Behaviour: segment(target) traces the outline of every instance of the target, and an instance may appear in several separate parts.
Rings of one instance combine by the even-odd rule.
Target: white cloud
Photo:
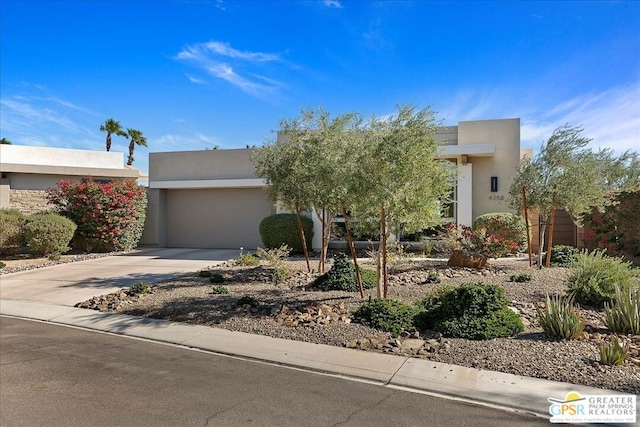
[[[447,94],[445,103],[435,106],[439,117],[444,119],[446,124],[455,124],[459,121],[504,118],[521,118],[521,147],[539,149],[555,129],[566,124],[584,127],[583,136],[593,139],[590,145],[593,149],[610,148],[619,153],[629,149],[640,151],[640,82],[599,91],[594,91],[559,100],[544,90],[534,91],[529,89],[497,88],[490,92],[481,90],[462,90],[454,94]]]
[[[85,136],[96,134],[81,124],[81,120],[73,115],[79,111],[83,115],[93,115],[96,114],[59,98],[16,95],[3,97],[0,101],[2,108],[2,114],[0,118],[0,125],[4,133],[9,132],[18,136],[28,136],[38,132],[49,133],[54,130],[54,134],[67,132]]]
[[[276,54],[260,52],[243,51],[232,48],[230,44],[217,41],[207,42],[188,46],[176,55],[175,59],[188,61],[215,78],[221,79],[237,87],[252,96],[261,97],[271,94],[283,85],[275,79],[267,77],[253,71],[265,63],[276,62],[284,62],[280,56]],[[205,84],[203,80],[187,76],[191,82],[197,84]]]
[[[187,74],[187,77],[190,82],[195,84],[204,85],[208,83],[205,80],[197,78]]]
[[[610,148],[620,153],[626,150],[633,150],[640,151],[640,82],[630,85],[613,88],[604,92],[586,94],[569,99],[546,111],[542,111],[523,117],[523,122],[521,138],[524,146],[531,146],[537,149],[542,142],[546,140],[554,129],[567,123],[574,126],[580,126],[584,128],[583,135],[592,139],[591,146],[595,148]]]
[[[323,4],[328,7],[331,8],[343,8],[343,7],[340,1],[336,0],[322,0]]]
[[[152,152],[192,151],[200,150],[211,149],[215,146],[223,146],[218,138],[214,136],[207,135],[200,133],[196,133],[194,134],[168,134],[155,138],[150,139],[149,144]]]

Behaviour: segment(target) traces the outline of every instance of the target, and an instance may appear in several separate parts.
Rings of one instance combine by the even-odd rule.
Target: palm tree
[[[106,151],[110,151],[111,145],[111,135],[113,134],[124,137],[128,136],[126,132],[122,128],[119,121],[114,120],[113,118],[109,118],[105,123],[100,126],[100,132],[107,132],[106,139]]]
[[[0,144],[4,144],[11,145],[12,143],[12,142],[8,140],[9,139],[3,137],[3,138],[0,139]]]
[[[127,162],[127,165],[131,166],[134,160],[133,154],[134,154],[135,145],[138,145],[146,147],[147,145],[147,140],[141,131],[134,129],[128,128],[127,131],[128,136],[131,138],[129,146],[129,154]]]

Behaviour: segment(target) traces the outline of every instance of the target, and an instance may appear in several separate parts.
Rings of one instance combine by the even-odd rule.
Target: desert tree
[[[128,146],[129,153],[127,163],[127,165],[132,166],[134,159],[134,151],[136,145],[141,146],[147,147],[147,140],[141,131],[132,128],[128,128],[126,134],[130,139],[129,148]]]
[[[637,153],[628,152],[619,157],[615,156],[611,150],[601,150],[595,153],[587,146],[592,140],[582,135],[582,127],[571,126],[567,124],[554,130],[552,134],[534,158],[525,158],[519,166],[509,191],[510,204],[517,209],[522,205],[522,195],[526,193],[528,207],[537,210],[540,220],[539,245],[541,254],[543,244],[546,243],[547,258],[546,267],[550,265],[555,213],[557,209],[563,209],[569,214],[576,225],[581,225],[584,214],[595,208],[601,209],[612,202],[612,197],[615,193],[631,187],[638,182],[638,170],[632,171],[638,164]],[[547,226],[550,234],[545,238]],[[538,263],[541,268],[541,259],[539,255]]]
[[[267,141],[263,146],[253,151],[252,158],[257,175],[265,179],[269,198],[272,202],[281,204],[286,208],[295,212],[298,220],[298,228],[308,270],[310,271],[309,256],[307,248],[307,241],[301,221],[301,211],[311,210],[311,197],[308,186],[309,174],[306,168],[303,149],[305,144],[304,138],[305,130],[300,119],[283,119],[280,124],[280,136]]]
[[[358,193],[354,200],[353,211],[359,219],[358,223],[374,222],[379,228],[380,243],[378,251],[378,296],[386,298],[388,294],[387,243],[393,229],[401,228],[409,234],[441,223],[441,205],[449,201],[455,169],[449,162],[438,158],[438,144],[436,135],[440,127],[433,112],[428,108],[417,110],[412,105],[397,106],[396,113],[384,118],[372,117],[365,127],[365,136],[362,146],[362,152],[357,161],[359,165],[358,177],[354,179],[358,187]]]
[[[120,122],[112,118],[108,118],[100,127],[100,132],[106,132],[106,151],[110,151],[112,142],[112,135],[115,135],[123,137],[127,137],[127,132],[122,129]]]

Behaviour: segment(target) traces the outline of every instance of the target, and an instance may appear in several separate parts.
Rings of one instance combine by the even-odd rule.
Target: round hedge
[[[25,215],[14,209],[7,210],[1,209],[0,212],[0,253],[6,253],[10,254],[19,250],[24,244],[24,232],[23,228],[26,221]]]
[[[292,253],[298,254],[303,253],[303,249],[299,232],[296,214],[284,213],[269,216],[263,219],[259,225],[259,231],[264,246],[268,249],[275,249],[285,245],[292,249]],[[310,217],[301,216],[303,228],[308,249],[311,250],[311,244],[313,236],[313,223]]]
[[[525,330],[518,315],[509,309],[503,288],[497,285],[479,282],[477,283],[465,283],[456,288],[452,287],[445,287],[423,299],[422,304],[424,311],[417,316],[416,321],[420,329],[432,329],[440,332],[445,336],[478,340],[482,340],[512,336]]]
[[[69,249],[69,243],[73,237],[77,225],[69,219],[60,215],[53,213],[38,213],[28,217],[27,221],[24,227],[25,236],[30,252],[36,255],[59,255],[65,252]]]

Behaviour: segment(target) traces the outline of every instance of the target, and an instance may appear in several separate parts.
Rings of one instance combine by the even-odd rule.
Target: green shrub
[[[630,289],[625,293],[616,285],[615,296],[611,305],[605,302],[606,326],[613,332],[628,334],[640,335],[640,289]]]
[[[293,275],[293,271],[289,268],[285,266],[279,266],[274,269],[274,279],[276,283],[286,279],[292,276]]]
[[[423,283],[439,283],[442,281],[441,280],[437,272],[431,271],[430,271],[427,276]]]
[[[219,285],[217,286],[213,286],[212,289],[212,293],[215,294],[228,294],[229,291],[227,287]]]
[[[603,307],[604,303],[613,299],[615,295],[615,286],[619,284],[621,291],[626,292],[630,287],[639,285],[640,270],[632,267],[630,262],[626,262],[619,258],[606,256],[605,251],[595,250],[590,253],[586,251],[581,252],[576,255],[576,261],[572,268],[572,272],[568,280],[569,293],[574,296],[575,300],[581,304],[599,308]]]
[[[337,253],[334,257],[334,261],[330,270],[324,274],[320,276],[311,285],[325,291],[330,290],[339,290],[351,292],[359,291],[354,264],[346,254],[342,253]],[[360,270],[363,288],[368,289],[375,288],[377,283],[375,271],[361,268]]]
[[[524,273],[520,273],[518,274],[514,274],[510,276],[509,280],[512,282],[522,283],[531,281],[532,277],[530,274]]]
[[[198,277],[207,278],[211,277],[212,273],[212,271],[211,270],[203,269],[198,272]]]
[[[614,365],[618,366],[623,364],[628,354],[629,347],[627,343],[620,343],[619,339],[616,338],[612,341],[604,344],[600,346],[600,363],[606,365]]]
[[[147,203],[147,189],[130,180],[101,183],[89,179],[83,182],[71,182],[63,181],[59,182],[57,188],[47,189],[47,197],[58,213],[72,220],[77,224],[76,237],[78,242],[82,242],[87,252],[95,251],[106,252],[132,249],[136,247],[142,235],[145,220]]]
[[[514,254],[519,250],[525,250],[527,239],[525,222],[523,217],[509,212],[499,212],[480,215],[474,222],[474,229],[486,228],[488,234],[492,234],[498,238],[502,238],[510,242],[516,242],[517,246],[513,246],[508,249]]]
[[[573,305],[573,301],[571,297],[565,298],[558,296],[551,298],[547,294],[546,301],[546,305],[544,310],[537,308],[537,311],[540,323],[545,333],[553,338],[566,339],[576,339],[581,337],[585,324],[580,315],[579,309]]]
[[[576,256],[580,251],[576,248],[572,246],[562,245],[554,245],[552,248],[551,255],[550,264],[554,266],[563,267],[570,267],[576,260]],[[547,254],[545,253],[542,258],[543,265],[546,261]]]
[[[238,299],[237,304],[239,306],[245,305],[249,305],[252,307],[256,307],[259,305],[259,301],[252,297],[248,295],[245,295]]]
[[[212,283],[224,283],[225,280],[222,274],[218,273],[214,273],[210,275],[209,280]]]
[[[259,258],[249,253],[245,254],[240,253],[242,254],[234,261],[234,265],[239,266],[256,266],[260,263]]]
[[[5,210],[0,208],[0,254],[10,254],[16,252],[25,245],[23,228],[26,222],[26,217],[21,212],[14,209]]]
[[[496,285],[479,282],[477,283],[466,283],[456,288],[447,286],[423,299],[421,303],[425,310],[415,319],[419,328],[429,328],[440,332],[447,336],[471,339],[488,339],[511,336],[523,331],[524,327],[518,315],[508,308],[508,302],[504,293],[504,289]]]
[[[141,281],[139,281],[130,286],[129,291],[132,295],[145,294],[150,293],[151,290],[149,285]]]
[[[379,299],[375,298],[364,304],[353,313],[352,317],[354,322],[365,325],[391,333],[393,336],[397,336],[403,331],[411,331],[415,330],[415,318],[419,311],[417,308],[409,306],[401,301],[389,299]]]
[[[54,213],[40,213],[29,216],[24,228],[26,242],[29,249],[32,254],[43,256],[53,255],[54,256],[66,252],[69,248],[69,243],[73,237],[76,226],[71,220]]]
[[[268,249],[273,249],[278,248],[284,245],[288,246],[294,254],[299,254],[303,252],[303,249],[300,237],[296,214],[282,213],[269,216],[263,219],[259,225],[259,231],[264,246]],[[308,250],[311,250],[311,244],[313,236],[313,222],[309,217],[303,216],[301,218]]]
[[[6,265],[7,264],[1,261],[0,262],[0,269],[4,268]]]

